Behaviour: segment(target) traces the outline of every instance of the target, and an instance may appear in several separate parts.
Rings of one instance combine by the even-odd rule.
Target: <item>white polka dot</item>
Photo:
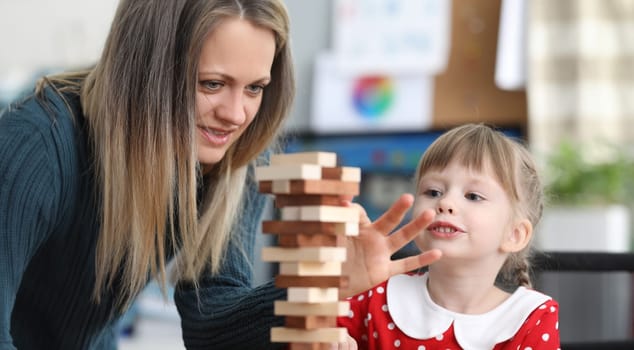
[[[418,347],[417,350],[426,350],[426,347],[423,345],[422,345]]]
[[[541,322],[541,320],[537,320],[536,325],[539,325]]]
[[[364,333],[361,337],[362,340],[364,341],[368,341],[367,335],[365,334]]]
[[[368,295],[368,297],[372,297],[373,293],[373,291],[371,290],[369,290]]]
[[[516,350],[520,350],[520,346],[522,345],[518,345]]]
[[[544,333],[542,336],[542,340],[546,342],[548,341],[550,337],[548,333]]]
[[[442,341],[444,337],[443,334],[441,334],[435,337],[435,339],[439,341]]]
[[[532,350],[532,347],[525,347],[524,350]]]
[[[376,331],[373,332],[373,337],[376,339],[378,339],[378,332]]]
[[[545,309],[547,307],[545,306],[547,305],[543,304],[538,308],[541,310]]]
[[[367,318],[363,320],[364,326],[367,327],[368,327],[368,319]]]
[[[372,317],[371,313],[368,313],[367,315],[367,319],[370,320],[372,319]]]
[[[387,327],[389,330],[393,330],[395,328],[395,324],[391,322],[389,323],[388,323]]]
[[[557,320],[555,327],[555,329],[558,329],[559,325],[559,323]]]
[[[384,288],[381,286],[377,288],[377,293],[382,294],[384,293]]]
[[[401,344],[400,339],[399,341],[398,339],[394,341],[394,346],[398,348],[398,346],[399,348]]]
[[[553,313],[556,311],[556,307],[552,306],[550,308],[550,312]]]
[[[385,312],[389,311],[388,310],[388,305],[386,304],[384,304],[381,309]]]
[[[353,310],[349,310],[348,315],[349,318],[353,318],[354,316],[354,312]]]
[[[358,301],[362,301],[364,299],[364,295],[362,294],[360,294],[357,298]]]

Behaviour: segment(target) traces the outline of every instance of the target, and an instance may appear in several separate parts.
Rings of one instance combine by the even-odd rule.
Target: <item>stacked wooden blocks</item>
[[[287,288],[287,300],[275,302],[275,314],[285,316],[285,326],[271,328],[271,342],[289,342],[291,350],[318,349],[329,349],[331,343],[346,341],[346,329],[336,327],[336,317],[348,314],[349,302],[339,300],[339,289],[348,283],[348,277],[342,275],[342,263],[346,258],[346,235],[358,235],[359,212],[356,208],[343,206],[341,198],[345,196],[350,197],[358,195],[361,173],[359,168],[347,167],[337,167],[337,154],[326,152],[304,152],[272,155],[269,166],[255,168],[260,192],[275,195],[275,206],[281,211],[281,220],[263,222],[262,233],[277,235],[277,247],[265,247],[262,251],[262,260],[279,263],[279,273],[274,280],[277,288]]]

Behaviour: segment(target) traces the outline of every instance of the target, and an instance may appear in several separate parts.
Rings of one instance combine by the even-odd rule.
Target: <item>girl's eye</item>
[[[222,83],[218,81],[201,81],[200,84],[205,88],[209,90],[217,90],[222,87]]]
[[[429,197],[435,198],[436,197],[440,197],[442,194],[443,193],[438,190],[434,189],[429,189],[425,191],[424,190],[423,194]]]
[[[474,193],[468,193],[464,196],[469,200],[474,201],[480,201],[484,199],[483,197],[478,194]]]

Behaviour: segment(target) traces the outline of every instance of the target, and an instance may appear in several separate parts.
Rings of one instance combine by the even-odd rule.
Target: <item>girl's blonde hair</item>
[[[291,106],[295,91],[291,52],[289,46],[289,17],[281,0],[173,0],[121,0],[101,57],[93,69],[50,77],[40,82],[37,91],[41,94],[45,86],[51,86],[62,93],[75,93],[80,95],[84,115],[88,123],[101,208],[99,237],[96,255],[96,282],[94,296],[96,301],[121,278],[122,291],[116,300],[119,306],[126,307],[146,284],[149,277],[156,277],[164,287],[167,282],[165,258],[170,254],[177,255],[177,278],[195,283],[204,269],[217,272],[233,229],[241,218],[241,203],[247,178],[247,168],[276,137]],[[197,203],[197,194],[203,181],[198,163],[195,136],[195,98],[200,51],[206,36],[230,16],[244,19],[275,33],[276,51],[271,71],[271,82],[264,92],[261,106],[253,121],[224,157],[204,179],[204,193]]]
[[[476,171],[482,171],[486,166],[490,166],[502,187],[508,195],[514,207],[514,212],[520,217],[526,217],[535,228],[542,216],[544,198],[541,180],[538,174],[536,165],[529,151],[520,141],[512,139],[492,127],[482,124],[467,124],[452,129],[439,137],[426,151],[419,163],[416,173],[416,184],[420,184],[420,179],[427,171],[445,168],[451,161],[456,160],[463,166]],[[505,285],[518,285],[531,286],[530,269],[530,260],[532,249],[529,243],[526,248],[516,253],[510,254],[498,275],[498,281]]]

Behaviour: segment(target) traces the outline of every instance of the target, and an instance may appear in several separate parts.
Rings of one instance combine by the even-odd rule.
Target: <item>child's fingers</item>
[[[349,335],[347,335],[347,338],[345,342],[339,343],[334,343],[331,345],[331,349],[334,350],[358,350],[358,347],[356,342],[354,338],[353,338]]]

